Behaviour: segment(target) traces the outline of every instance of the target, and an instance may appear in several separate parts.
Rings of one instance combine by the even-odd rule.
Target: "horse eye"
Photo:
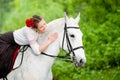
[[[76,36],[72,34],[69,36],[73,38]]]

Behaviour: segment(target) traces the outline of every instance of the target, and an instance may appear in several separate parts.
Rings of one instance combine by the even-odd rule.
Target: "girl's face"
[[[38,23],[37,28],[38,31],[43,33],[44,32],[46,31],[46,23],[44,19],[43,19]]]

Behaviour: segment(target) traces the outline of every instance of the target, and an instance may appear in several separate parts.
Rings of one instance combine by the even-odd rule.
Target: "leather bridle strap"
[[[74,48],[72,46],[69,39],[67,29],[79,29],[79,27],[67,27],[66,23],[65,22],[64,33],[62,46],[63,49],[64,44],[64,40],[66,35],[66,40],[69,53],[66,55],[70,55],[72,53],[74,57],[75,55],[74,51],[78,49],[83,48],[84,50],[83,46],[81,46]]]
[[[81,48],[84,49],[84,47],[82,46],[78,46],[80,47],[73,48],[73,51],[74,51]],[[68,51],[70,52],[68,53],[69,55],[72,51]]]
[[[58,56],[47,54],[43,52],[41,52],[42,55],[46,55],[47,56],[57,58],[55,57],[60,58],[64,58],[68,55],[62,56]]]

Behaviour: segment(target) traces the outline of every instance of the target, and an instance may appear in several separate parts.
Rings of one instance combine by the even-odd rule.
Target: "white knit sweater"
[[[36,55],[39,55],[40,54],[39,45],[37,42],[38,34],[38,32],[37,32],[31,28],[24,26],[26,27],[24,27],[13,32],[14,39],[17,44],[22,45],[30,45],[30,46]]]

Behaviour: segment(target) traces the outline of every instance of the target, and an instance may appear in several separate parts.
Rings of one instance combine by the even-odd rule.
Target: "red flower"
[[[28,19],[26,21],[26,26],[29,27],[34,27],[34,19],[32,18]]]

